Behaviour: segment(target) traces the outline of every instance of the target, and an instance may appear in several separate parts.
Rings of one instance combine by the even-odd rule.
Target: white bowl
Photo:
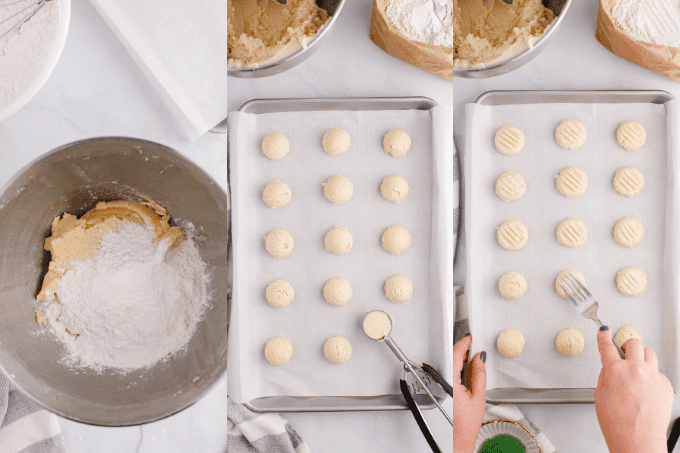
[[[516,422],[508,420],[492,420],[482,424],[479,433],[474,452],[478,453],[486,441],[494,438],[500,435],[505,435],[513,437],[521,442],[525,448],[525,453],[541,453],[541,449],[535,437],[523,426]]]

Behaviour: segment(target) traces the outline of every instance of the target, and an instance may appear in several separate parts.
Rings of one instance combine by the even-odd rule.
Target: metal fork
[[[598,303],[589,291],[571,271],[567,271],[569,275],[561,275],[558,279],[558,283],[564,291],[582,317],[593,320],[599,328],[604,326],[597,315]],[[615,339],[612,340],[622,359],[625,359],[625,354],[621,347]]]

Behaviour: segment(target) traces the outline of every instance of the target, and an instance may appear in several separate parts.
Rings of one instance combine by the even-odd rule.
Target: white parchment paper
[[[380,309],[389,313],[394,322],[392,337],[413,361],[430,363],[451,379],[450,332],[453,320],[447,319],[447,304],[452,302],[451,266],[453,249],[451,221],[452,109],[438,107],[430,111],[325,111],[259,114],[230,113],[230,157],[233,223],[234,289],[229,344],[229,394],[234,401],[246,402],[254,398],[279,395],[296,396],[368,396],[400,393],[398,383],[403,368],[387,346],[367,338],[360,325],[367,310]],[[332,175],[343,174],[353,181],[354,196],[344,205],[334,205],[324,198],[322,184]],[[412,235],[411,248],[399,255],[390,255],[381,246],[381,234],[393,223],[406,227]],[[415,290],[411,300],[397,305],[386,298],[382,288],[387,278],[399,273],[410,277]],[[262,351],[267,340],[278,335],[289,340],[294,350],[289,364],[277,367],[268,364]],[[293,253],[279,260],[266,253],[263,237],[274,229],[288,230],[295,242]],[[354,295],[345,307],[329,306],[323,296],[324,283],[335,276],[349,280]],[[413,146],[405,156],[396,159],[382,150],[382,138],[390,128],[402,128],[410,134]],[[325,340],[334,335],[342,335],[350,340],[353,350],[351,360],[338,366],[327,361],[322,353]],[[378,191],[383,178],[391,174],[400,174],[409,182],[409,197],[397,204],[384,200]],[[334,255],[324,249],[324,234],[337,224],[352,232],[354,245],[348,254]],[[279,278],[290,282],[296,292],[292,303],[284,308],[272,308],[265,300],[266,285]],[[290,185],[293,200],[282,208],[270,209],[262,202],[262,189],[276,178]],[[287,135],[292,148],[283,160],[271,161],[260,152],[263,136],[274,131]],[[333,126],[346,130],[351,135],[351,147],[345,154],[327,156],[321,145],[322,135]]]
[[[569,300],[558,297],[554,288],[556,275],[564,269],[574,268],[583,272],[587,287],[599,302],[599,318],[615,333],[621,326],[632,325],[640,330],[646,347],[653,347],[659,358],[660,370],[666,374],[677,389],[677,354],[676,341],[678,292],[675,273],[677,257],[674,228],[667,228],[675,214],[673,166],[675,119],[675,111],[663,104],[554,104],[489,106],[467,105],[466,160],[466,230],[468,241],[468,267],[466,291],[475,351],[487,350],[487,388],[595,388],[601,367],[596,340],[597,329],[594,323],[579,316]],[[589,185],[584,195],[575,199],[567,199],[555,188],[555,176],[567,166],[577,166],[587,173]],[[496,241],[496,228],[510,218],[520,220],[529,230],[528,244],[518,251],[506,251]],[[560,121],[571,118],[579,120],[587,129],[587,141],[577,150],[564,150],[555,143],[554,132]],[[636,265],[645,271],[648,281],[646,292],[636,297],[624,297],[616,287],[615,278],[620,269]],[[625,120],[638,120],[647,130],[647,142],[638,152],[628,152],[616,144],[616,129]],[[617,169],[628,166],[638,167],[645,179],[644,191],[630,199],[613,190],[612,181]],[[625,248],[614,241],[613,229],[617,221],[626,216],[637,217],[645,227],[644,241],[633,248]],[[525,149],[513,156],[504,156],[494,148],[494,133],[503,125],[514,125],[523,131],[526,141]],[[575,217],[585,224],[588,232],[585,244],[576,248],[564,247],[556,241],[555,229],[566,217]],[[495,193],[495,180],[506,171],[516,171],[526,180],[526,195],[515,201],[503,202]],[[555,338],[561,330],[570,327],[578,328],[585,337],[584,351],[576,357],[564,357],[555,347]],[[497,335],[506,328],[518,329],[527,342],[521,355],[513,359],[504,358],[496,349]],[[507,271],[520,272],[528,282],[528,291],[517,300],[504,300],[497,290],[498,279]]]

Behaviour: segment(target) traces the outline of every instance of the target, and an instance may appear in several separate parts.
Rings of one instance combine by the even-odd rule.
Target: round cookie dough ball
[[[521,175],[511,171],[505,173],[497,180],[495,189],[496,193],[502,200],[507,201],[515,200],[521,197],[526,192],[526,184]]]
[[[410,246],[411,238],[409,231],[404,227],[397,225],[393,225],[386,229],[382,236],[382,244],[384,249],[391,254],[399,254],[405,251]]]
[[[513,126],[504,126],[498,130],[495,135],[494,142],[496,149],[504,155],[513,155],[521,151],[525,143],[525,139],[521,130]]]
[[[525,344],[525,340],[522,334],[518,331],[514,329],[506,329],[500,333],[497,339],[497,349],[502,355],[508,358],[513,358],[520,355]]]
[[[516,299],[523,295],[527,289],[527,283],[524,277],[520,274],[516,272],[508,272],[501,277],[498,283],[498,290],[505,299]]]
[[[582,245],[585,241],[587,237],[587,230],[584,224],[580,220],[569,217],[558,225],[556,232],[557,241],[561,244],[573,248]]]
[[[555,136],[557,144],[564,149],[574,149],[583,145],[586,140],[586,129],[579,121],[571,119],[563,121],[556,129]]]
[[[261,147],[262,151],[266,157],[272,160],[278,160],[284,157],[289,151],[289,141],[284,135],[277,133],[269,133],[263,139]]]
[[[392,324],[388,315],[381,311],[372,311],[363,319],[363,329],[367,336],[375,340],[381,340],[391,332]]]
[[[265,237],[265,244],[267,252],[275,258],[281,258],[286,256],[292,252],[294,245],[292,236],[287,232],[283,230],[274,230]]]
[[[513,251],[522,248],[528,242],[528,230],[519,220],[508,220],[497,228],[497,239],[500,245],[506,249]]]
[[[352,292],[350,284],[348,281],[342,278],[332,278],[325,283],[324,290],[324,296],[328,304],[335,306],[343,306],[352,298]]]
[[[326,359],[333,363],[338,364],[344,363],[350,359],[352,352],[352,348],[348,339],[342,336],[338,335],[328,339],[325,343],[323,348]]]
[[[571,277],[569,273],[570,272],[579,280],[581,284],[585,287],[586,283],[585,279],[582,273],[575,269],[564,269],[557,277],[555,283],[555,288],[557,293],[563,298],[568,299],[568,295],[562,288],[558,282],[562,279]]]
[[[614,236],[616,241],[621,245],[630,248],[640,243],[644,237],[644,226],[639,220],[633,217],[625,217],[617,222],[614,228]]]
[[[330,155],[335,155],[343,153],[350,147],[350,137],[348,133],[342,129],[334,128],[327,131],[324,135],[322,141],[323,147],[326,153]]]
[[[383,179],[380,189],[382,196],[387,200],[397,203],[406,198],[409,192],[409,186],[407,181],[400,175],[391,175]]]
[[[384,287],[385,294],[387,298],[396,303],[401,303],[407,301],[412,295],[413,291],[413,287],[412,283],[408,277],[401,275],[394,275],[385,282]]]
[[[271,208],[277,208],[286,205],[291,199],[291,192],[288,185],[278,180],[275,180],[266,186],[263,192],[263,201]]]
[[[267,360],[273,365],[282,365],[288,362],[293,352],[292,346],[289,341],[284,338],[279,337],[275,337],[266,342],[264,353]]]
[[[616,135],[617,141],[618,144],[629,152],[635,151],[642,147],[646,140],[646,132],[644,127],[639,122],[633,121],[625,121],[618,127]]]
[[[392,129],[384,136],[383,143],[383,147],[385,151],[395,157],[403,156],[407,153],[411,146],[411,139],[408,133],[400,129]]]
[[[341,175],[336,175],[329,178],[323,185],[324,196],[334,204],[343,204],[350,200],[353,194],[353,185],[350,179]]]
[[[348,230],[338,226],[334,226],[325,236],[324,242],[326,250],[336,254],[343,254],[348,252],[351,248],[353,244],[352,236]]]
[[[641,172],[636,167],[625,167],[618,170],[615,175],[613,181],[613,186],[616,191],[624,196],[631,197],[640,193],[644,186],[644,178]]]
[[[624,346],[627,341],[632,338],[636,338],[642,342],[644,341],[640,333],[635,327],[629,326],[624,326],[618,330],[615,336],[615,340],[621,347],[625,352],[625,348]]]
[[[626,296],[636,296],[641,294],[645,291],[647,284],[647,279],[643,270],[634,266],[623,268],[617,275],[616,280],[617,286],[621,293]]]
[[[575,198],[583,195],[588,186],[588,179],[586,174],[582,169],[572,166],[564,169],[556,176],[556,186],[559,191],[568,198]]]
[[[291,302],[294,297],[294,291],[290,283],[283,280],[278,280],[270,283],[266,289],[266,300],[271,306],[277,308],[286,306]]]
[[[574,328],[568,328],[560,331],[556,338],[556,346],[559,352],[566,356],[576,356],[582,352],[584,345],[584,338],[581,332]]]

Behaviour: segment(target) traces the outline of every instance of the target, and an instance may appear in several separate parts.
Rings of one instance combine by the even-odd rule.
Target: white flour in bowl
[[[678,0],[617,0],[612,9],[612,13],[618,26],[634,39],[652,44],[662,45],[671,47],[680,48],[680,11],[678,7]]]
[[[391,0],[387,7],[387,15],[391,23],[402,34],[411,40],[433,45],[453,48],[453,4],[452,0]],[[444,6],[448,6],[446,18],[442,23],[435,12],[434,3]]]

